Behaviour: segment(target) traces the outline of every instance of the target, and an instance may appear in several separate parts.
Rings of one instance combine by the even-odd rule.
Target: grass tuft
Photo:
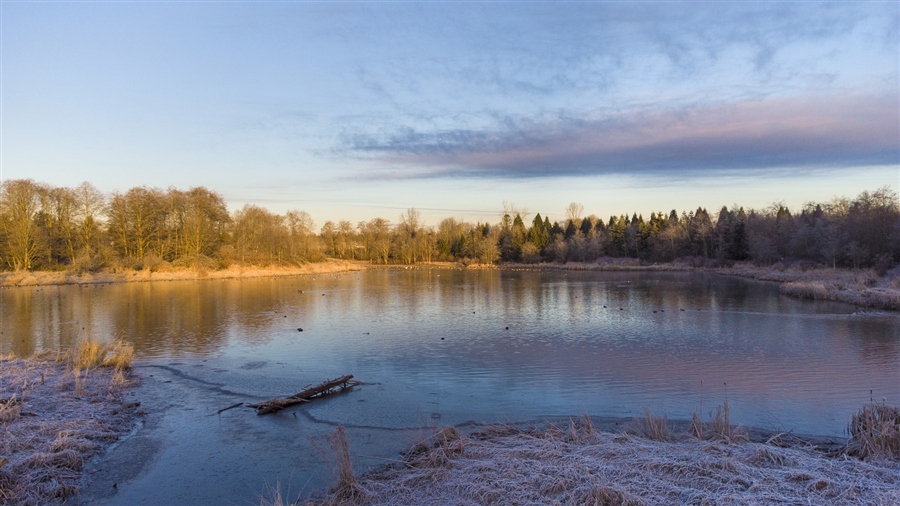
[[[99,366],[102,362],[105,356],[105,346],[98,342],[88,339],[82,339],[77,342],[75,346],[71,351],[71,367],[74,370],[89,369]]]
[[[6,400],[0,399],[0,423],[4,423],[12,421],[18,418],[21,412],[21,405],[17,400],[16,395],[14,395]]]
[[[134,350],[132,345],[120,339],[109,345],[106,350],[106,355],[101,365],[107,367],[113,367],[120,370],[125,369],[129,369],[133,366]]]
[[[579,502],[581,504],[603,506],[642,506],[647,503],[639,497],[622,490],[620,490],[612,486],[600,486],[591,488]]]
[[[672,434],[668,426],[667,415],[658,416],[654,415],[650,412],[649,408],[645,408],[643,419],[635,419],[634,424],[636,433],[641,436],[654,441],[670,441],[672,438]]]
[[[848,428],[851,438],[846,445],[846,453],[862,460],[871,459],[891,459],[900,460],[900,407],[887,406],[886,404],[866,404],[858,413],[854,414]]]
[[[730,409],[727,399],[722,406],[717,406],[715,413],[711,420],[710,424],[713,437],[729,442],[744,441],[748,440],[747,433],[739,427],[732,427]]]
[[[82,469],[83,464],[83,460],[75,450],[68,449],[57,452],[42,452],[34,453],[24,460],[24,465],[36,469],[49,467],[64,468],[78,471]]]
[[[349,449],[349,445],[344,427],[339,425],[332,434],[328,435],[327,439],[331,445],[336,457],[338,468],[337,478],[338,482],[332,494],[330,503],[344,505],[360,504],[368,495],[359,483],[353,470]]]
[[[122,370],[131,368],[133,363],[134,349],[132,345],[120,339],[105,345],[90,339],[80,339],[69,352],[69,367],[74,371],[99,367],[110,367]]]
[[[704,439],[704,434],[703,423],[698,413],[694,412],[692,415],[691,426],[690,425],[691,433],[695,438],[700,439]]]
[[[452,458],[462,454],[465,448],[463,439],[457,429],[451,425],[440,429],[430,436],[423,438],[412,447],[404,456],[412,467],[444,467],[448,466]]]

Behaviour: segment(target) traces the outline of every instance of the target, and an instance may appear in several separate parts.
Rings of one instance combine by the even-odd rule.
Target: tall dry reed
[[[858,413],[854,414],[848,427],[851,438],[846,445],[846,452],[861,459],[891,459],[900,460],[900,408],[881,404],[870,403],[864,406]]]
[[[634,419],[634,429],[638,435],[656,441],[668,441],[672,439],[672,434],[668,426],[667,415],[657,416],[652,414],[649,408],[645,408],[643,419]]]
[[[339,425],[332,434],[328,435],[327,439],[333,449],[337,463],[337,484],[333,491],[329,504],[344,505],[360,504],[368,495],[359,483],[353,470],[349,446],[344,426]]]

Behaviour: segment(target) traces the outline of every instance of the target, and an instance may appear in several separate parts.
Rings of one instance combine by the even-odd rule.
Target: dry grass
[[[900,273],[895,269],[881,277],[872,269],[855,269],[808,268],[795,266],[787,267],[778,264],[768,267],[757,267],[750,264],[738,264],[731,268],[715,270],[720,273],[782,283],[778,290],[783,294],[793,297],[844,302],[863,307],[882,309],[900,310]]]
[[[716,407],[714,411],[709,412],[709,421],[705,423],[697,412],[693,413],[689,428],[689,432],[692,437],[703,440],[710,439],[717,439],[726,442],[739,442],[748,441],[749,437],[747,431],[738,426],[736,427],[732,425],[730,408],[727,400],[721,405]]]
[[[21,406],[19,402],[17,402],[16,395],[14,394],[8,399],[0,399],[0,423],[4,423],[12,421],[19,417],[21,410]]]
[[[132,345],[120,339],[110,344],[106,350],[106,355],[100,365],[106,367],[112,367],[119,370],[128,369],[132,368],[134,357],[134,349]]]
[[[436,467],[448,464],[452,458],[463,453],[464,449],[464,442],[462,437],[455,427],[450,426],[439,429],[431,435],[423,438],[408,451],[403,454],[409,465],[416,467]]]
[[[73,351],[67,357],[57,354],[58,360],[54,360],[54,354],[42,354],[40,360],[5,357],[0,361],[0,399],[4,399],[0,411],[8,414],[0,417],[0,454],[7,463],[0,467],[0,504],[35,505],[61,504],[76,493],[84,464],[91,456],[132,428],[136,415],[135,409],[124,409],[123,386],[114,380],[117,374],[127,377],[127,370],[110,367],[83,368],[76,373],[68,367],[74,356],[79,355],[86,361],[95,360],[96,346],[86,346],[77,352]]]
[[[120,339],[108,344],[103,344],[90,339],[80,339],[69,352],[70,362],[70,369],[74,371],[87,370],[98,367],[110,367],[121,370],[131,368],[133,363],[134,350],[132,345]]]
[[[518,429],[509,425],[489,426],[470,436],[461,436],[453,427],[441,429],[417,444],[405,456],[405,463],[375,470],[356,481],[368,494],[353,504],[402,505],[553,504],[639,505],[650,504],[836,504],[840,505],[900,504],[900,463],[888,461],[873,463],[845,457],[832,458],[806,447],[784,448],[769,444],[732,440],[682,437],[663,442],[630,435],[596,432],[587,417],[584,421],[571,420],[566,430],[552,424],[543,429]],[[337,504],[334,494],[323,499],[324,504]],[[727,413],[723,405],[720,417],[723,424]],[[665,418],[645,416],[657,423]]]
[[[198,269],[191,267],[167,269],[163,272],[150,269],[118,269],[114,272],[106,271],[93,273],[55,272],[44,271],[32,272],[0,272],[0,286],[32,286],[103,283],[161,281],[207,279],[239,279],[246,278],[292,276],[311,274],[324,274],[363,270],[369,267],[369,263],[330,259],[323,262],[307,264],[300,266],[271,267],[233,266],[219,270]]]
[[[648,439],[656,441],[668,441],[672,439],[672,434],[669,429],[667,415],[657,416],[652,414],[649,408],[645,408],[643,419],[635,419],[633,423],[633,432]]]
[[[339,425],[327,438],[335,455],[337,466],[336,478],[337,484],[332,491],[330,500],[325,503],[331,505],[349,505],[362,503],[369,494],[359,483],[353,470],[349,448],[349,443],[347,439],[344,427]]]
[[[866,404],[858,413],[854,414],[848,428],[851,438],[847,445],[846,451],[850,455],[863,459],[889,459],[900,460],[900,408],[889,406],[885,404]]]

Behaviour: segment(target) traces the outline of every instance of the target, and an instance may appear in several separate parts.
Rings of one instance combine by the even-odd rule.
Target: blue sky
[[[87,180],[108,192],[142,185],[186,188],[200,184],[224,195],[233,208],[252,202],[276,211],[306,209],[320,226],[325,220],[396,219],[408,206],[420,209],[429,225],[445,217],[496,221],[503,201],[560,220],[569,202],[582,202],[586,213],[602,215],[741,204],[758,208],[780,200],[793,207],[887,185],[900,187],[900,7],[897,2],[187,2],[2,2],[2,177],[29,178],[63,187]]]

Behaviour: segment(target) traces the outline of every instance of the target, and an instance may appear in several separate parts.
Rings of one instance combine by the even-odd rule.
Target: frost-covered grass
[[[83,467],[86,460],[130,430],[135,421],[137,404],[125,404],[123,392],[132,380],[126,364],[130,366],[130,347],[122,343],[107,347],[86,341],[68,353],[46,353],[27,359],[0,356],[0,504],[33,505],[59,504],[77,493]]]
[[[891,459],[900,460],[900,408],[886,405],[886,404],[866,404],[858,413],[854,414],[848,428],[851,438],[847,446],[847,452],[862,459]]]
[[[524,429],[513,426],[489,426],[467,437],[450,427],[439,429],[403,455],[404,462],[353,479],[353,496],[341,495],[341,489],[310,504],[446,505],[518,504],[523,505],[565,504],[642,505],[647,504],[800,504],[887,505],[900,504],[900,462],[896,458],[862,460],[842,452],[828,453],[797,440],[787,445],[784,437],[774,436],[767,442],[751,442],[744,438],[724,438],[709,429],[709,440],[683,434],[667,436],[667,440],[659,441],[629,433],[596,432],[588,416],[564,426]],[[661,418],[648,415],[642,423],[660,424],[666,422]],[[284,505],[281,495],[262,504]]]
[[[896,268],[881,276],[872,269],[854,269],[808,268],[804,266],[785,266],[778,264],[767,267],[758,267],[751,264],[738,264],[729,268],[715,270],[720,273],[768,281],[776,281],[782,283],[778,290],[785,295],[816,300],[829,300],[850,303],[862,307],[881,309],[900,310],[900,268]]]

